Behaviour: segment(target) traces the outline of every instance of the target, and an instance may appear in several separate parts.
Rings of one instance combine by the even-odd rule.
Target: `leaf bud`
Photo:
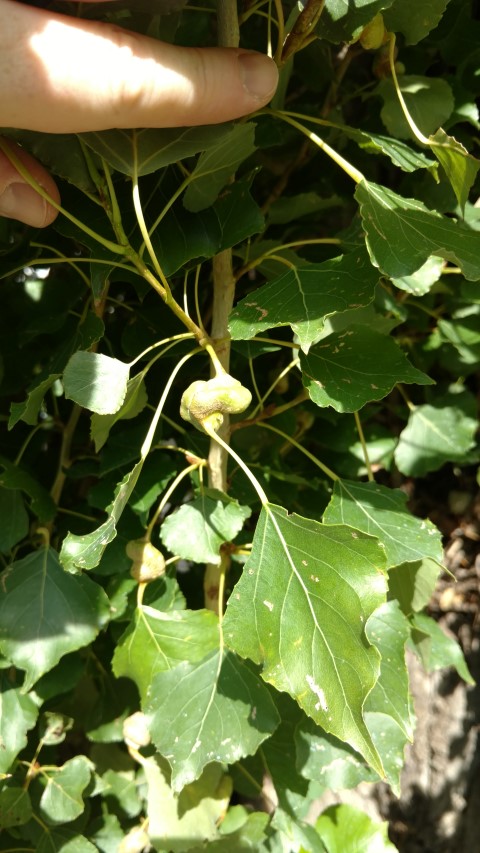
[[[206,431],[205,426],[217,432],[223,422],[224,414],[239,414],[247,408],[251,401],[251,392],[226,372],[216,376],[207,381],[199,380],[192,383],[185,391],[181,398],[180,411],[181,417],[195,426],[199,430]]]
[[[126,548],[127,555],[132,561],[132,565],[130,571],[131,576],[140,583],[147,583],[160,577],[165,574],[165,559],[162,553],[154,546],[149,542],[140,539],[128,541]]]

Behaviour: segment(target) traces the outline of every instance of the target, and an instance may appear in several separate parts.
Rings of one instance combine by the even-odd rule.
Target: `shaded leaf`
[[[30,425],[35,426],[38,421],[38,417],[46,392],[51,388],[61,375],[60,373],[49,374],[47,379],[42,380],[27,392],[27,399],[20,403],[12,403],[10,408],[9,429],[12,429],[20,420]]]
[[[79,755],[67,761],[58,771],[49,771],[47,784],[40,800],[40,812],[43,818],[52,824],[68,823],[83,813],[85,807],[82,795],[90,780],[93,768],[92,763],[84,755]]]
[[[426,137],[435,133],[449,118],[454,108],[454,97],[450,86],[442,77],[430,77],[404,74],[399,76],[398,82],[408,110],[415,124]],[[416,139],[406,119],[396,91],[393,79],[390,77],[381,81],[374,91],[383,99],[384,105],[381,111],[381,118],[391,136],[403,139]]]
[[[226,542],[233,541],[242,528],[246,519],[251,516],[251,508],[242,506],[222,493],[211,490],[205,490],[200,496],[187,504],[183,505],[164,520],[160,532],[161,541],[171,553],[187,560],[216,564],[220,564],[221,557],[220,552],[221,546]]]
[[[413,149],[398,139],[353,128],[342,126],[343,132],[350,138],[357,142],[360,147],[369,153],[378,154],[383,154],[389,157],[392,163],[404,171],[411,172],[421,169],[427,169],[435,176],[438,168],[434,160],[430,159],[422,152]]]
[[[32,816],[32,805],[28,791],[17,787],[5,787],[0,792],[0,831],[3,829],[22,825],[28,822]]]
[[[280,836],[280,850],[308,851],[308,853],[326,853],[326,849],[314,828],[307,823],[294,817],[282,809],[277,808],[273,816],[271,824],[272,828],[276,829]]]
[[[150,129],[116,129],[82,134],[81,138],[112,167],[121,173],[132,176],[136,162],[138,176],[146,175],[214,146],[231,131],[232,124],[197,127]]]
[[[231,652],[224,655],[218,647],[200,661],[193,663],[185,662],[168,671],[160,672],[155,676],[148,690],[148,698],[144,706],[153,742],[172,767],[172,789],[179,792],[186,785],[199,778],[205,766],[213,761],[231,765],[245,756],[255,753],[262,742],[272,734],[280,720],[268,690],[259,678]]]
[[[368,402],[383,399],[398,382],[426,385],[434,383],[427,375],[412,366],[393,338],[379,333],[365,326],[353,326],[344,331],[332,334],[311,349],[307,356],[301,353],[302,380],[309,393],[310,398],[319,406],[331,406],[340,412],[356,412]]]
[[[253,122],[236,124],[212,146],[207,149],[199,158],[195,167],[190,175],[189,184],[184,197],[184,205],[190,212],[198,212],[210,206],[214,202],[223,186],[225,185],[241,163],[255,151],[254,139],[255,135],[255,126]]]
[[[295,740],[297,752],[297,768],[301,775],[307,779],[314,781],[324,789],[334,791],[356,787],[362,781],[378,781],[378,775],[367,765],[358,752],[314,724],[313,720],[306,718],[297,728],[295,732]]]
[[[297,336],[303,350],[307,352],[323,330],[325,319],[329,315],[372,303],[379,273],[373,268],[364,251],[338,257],[320,264],[307,264],[288,270],[240,301],[230,316],[229,328],[233,339],[250,339],[264,330],[289,324]]]
[[[134,620],[116,646],[112,664],[116,677],[127,676],[136,682],[142,701],[146,701],[149,688],[157,673],[175,668],[182,662],[194,663],[198,662],[217,649],[219,644],[218,619],[214,613],[206,610],[161,612],[146,605],[136,609]]]
[[[404,35],[407,44],[416,44],[438,25],[448,4],[449,0],[431,0],[423,6],[420,15],[417,0],[395,0],[385,12],[384,17],[385,25],[390,32],[399,32]]]
[[[31,499],[31,508],[40,521],[45,523],[49,521],[56,515],[57,509],[56,505],[48,491],[27,471],[22,468],[19,464],[14,464],[5,457],[0,456],[0,468],[4,468],[0,472],[0,486],[6,489],[20,490],[26,494]]]
[[[25,509],[21,493],[19,490],[11,490],[0,487],[0,551],[6,553],[15,545],[29,533],[29,517]]]
[[[355,195],[360,205],[363,226],[372,263],[393,279],[412,274],[424,264],[432,254],[458,264],[467,279],[476,280],[480,278],[480,233],[472,230],[465,224],[445,217],[427,208],[421,201],[403,198],[385,187],[363,181],[357,187]]]
[[[423,665],[428,672],[451,666],[455,668],[461,678],[468,684],[474,684],[475,682],[470,673],[462,651],[456,639],[452,636],[445,633],[437,622],[424,613],[414,613],[411,618],[412,629],[412,640],[414,648],[421,660]]]
[[[351,41],[360,34],[365,25],[373,19],[377,13],[392,5],[393,0],[326,0],[325,7],[316,30],[320,37],[335,42]]]
[[[263,677],[279,690],[287,691],[312,719],[328,731],[356,748],[378,772],[382,773],[381,765],[363,720],[361,707],[379,675],[379,657],[377,651],[364,645],[363,624],[373,610],[384,600],[385,582],[382,572],[384,557],[376,541],[345,526],[326,526],[296,515],[289,516],[281,507],[263,507],[255,533],[252,550],[241,577],[229,599],[224,624],[226,642],[237,653],[263,665]],[[349,663],[355,659],[355,669]]]
[[[0,773],[7,773],[17,755],[27,744],[27,733],[35,725],[38,714],[38,707],[30,695],[26,694],[13,684],[8,676],[8,670],[0,670]]]
[[[100,415],[110,415],[119,411],[123,404],[127,393],[129,374],[129,365],[108,356],[92,352],[78,351],[71,357],[64,371],[63,380],[66,398]]]
[[[109,619],[109,602],[101,587],[85,577],[74,577],[65,573],[58,560],[57,554],[50,548],[32,553],[23,559],[14,563],[4,572],[0,586],[0,649],[5,656],[26,673],[24,691],[28,690],[43,674],[51,669],[66,654],[91,643]]]
[[[59,826],[57,827],[47,827],[45,832],[38,844],[36,848],[36,853],[98,853],[97,848],[86,837],[75,830],[68,827]]]
[[[407,495],[403,492],[372,483],[351,482],[346,480],[337,480],[334,485],[334,494],[324,514],[324,521],[329,524],[347,524],[377,538],[384,547],[387,559],[387,568],[406,562],[416,562],[428,556],[442,565],[443,551],[440,533],[430,520],[415,518],[407,509]]]

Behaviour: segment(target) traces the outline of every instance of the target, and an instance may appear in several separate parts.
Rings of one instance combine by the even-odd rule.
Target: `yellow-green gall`
[[[181,398],[180,411],[181,417],[203,431],[209,430],[218,431],[223,422],[224,414],[238,414],[246,410],[252,399],[250,391],[227,373],[218,375],[207,381],[199,380],[192,383],[185,391]]]
[[[382,14],[378,13],[364,28],[359,38],[359,41],[362,47],[366,50],[378,50],[384,42],[386,33]]]
[[[162,553],[152,544],[141,539],[128,541],[126,548],[127,555],[132,561],[132,565],[130,571],[131,575],[140,583],[147,583],[160,577],[165,574],[165,559]]]

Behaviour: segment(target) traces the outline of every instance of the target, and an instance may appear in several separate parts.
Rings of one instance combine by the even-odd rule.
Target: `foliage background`
[[[5,567],[0,585],[1,732],[0,850],[60,851],[225,850],[392,850],[386,827],[345,805],[328,808],[314,826],[305,820],[320,794],[385,779],[398,795],[404,752],[415,726],[404,657],[407,644],[431,673],[450,664],[471,683],[460,648],[425,611],[442,568],[442,535],[450,533],[443,502],[431,507],[431,490],[447,491],[449,517],[460,519],[473,510],[477,464],[480,245],[477,178],[479,29],[473,3],[437,0],[424,9],[404,0],[327,3],[250,5],[240,8],[241,45],[266,51],[270,38],[281,69],[280,87],[270,109],[229,127],[51,136],[4,130],[38,156],[60,179],[64,212],[50,230],[40,233],[0,219],[2,400],[1,551]],[[229,372],[254,394],[245,416],[236,410],[222,432],[258,482],[256,487],[236,457],[212,480],[215,440],[178,416],[181,395],[192,380],[208,381],[212,352],[205,352],[205,333],[219,317],[213,293],[226,274],[236,284]],[[81,11],[179,44],[215,44],[219,36],[214,8],[176,5],[171,13],[146,0]],[[130,575],[132,557],[156,577],[145,585]],[[212,351],[225,360],[224,332],[212,332]]]

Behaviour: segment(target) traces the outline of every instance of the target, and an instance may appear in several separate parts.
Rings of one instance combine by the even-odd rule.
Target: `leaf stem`
[[[429,139],[425,137],[415,123],[409,111],[399,85],[395,67],[395,48],[396,38],[395,33],[390,33],[389,52],[389,59],[390,69],[396,92],[398,99],[406,120],[412,132],[419,142],[422,144],[430,147],[431,144]]]
[[[144,538],[146,542],[150,542],[154,526],[157,522],[160,515],[171,496],[181,481],[192,472],[196,470],[200,467],[206,464],[206,460],[199,460],[185,468],[177,475],[162,497],[155,512],[150,521],[146,529]]]
[[[366,443],[362,425],[359,415],[358,411],[355,411],[354,414],[355,421],[361,445],[365,463],[367,471],[367,475],[369,482],[374,482],[374,477]]]
[[[334,472],[309,451],[299,443],[295,439],[276,427],[264,421],[258,421],[257,425],[263,428],[270,430],[274,432],[283,438],[308,458],[325,474],[334,482],[340,479]]]

